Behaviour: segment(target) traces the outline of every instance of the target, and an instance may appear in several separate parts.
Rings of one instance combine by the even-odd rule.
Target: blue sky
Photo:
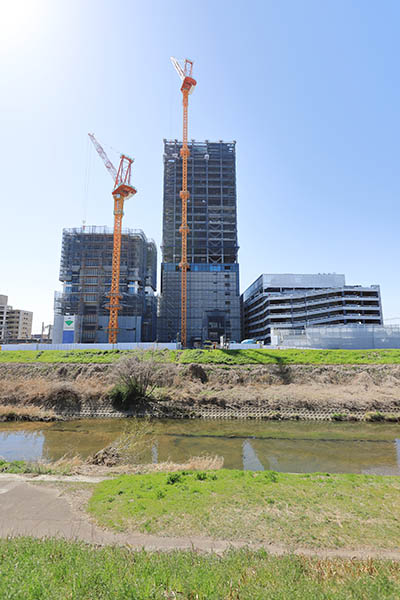
[[[58,280],[62,228],[91,224],[113,226],[111,180],[86,135],[92,130],[117,163],[117,154],[107,146],[135,157],[133,179],[139,193],[126,206],[124,226],[142,229],[160,245],[162,218],[162,139],[181,137],[181,98],[178,78],[169,61],[170,55],[193,58],[198,85],[190,100],[189,138],[237,141],[238,216],[242,291],[261,273],[345,272],[348,284],[381,284],[385,318],[400,317],[398,276],[400,93],[398,72],[400,3],[394,1],[370,2],[366,0],[207,1],[41,0],[2,0],[0,31],[0,162],[1,176],[0,293],[8,294],[11,305],[34,311],[34,331],[52,321],[54,290],[62,287]]]

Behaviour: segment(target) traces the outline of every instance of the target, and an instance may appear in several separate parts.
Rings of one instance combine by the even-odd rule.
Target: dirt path
[[[254,550],[263,548],[273,555],[280,555],[290,552],[295,554],[325,558],[339,557],[344,558],[382,558],[400,561],[400,551],[388,551],[341,549],[331,549],[327,550],[289,547],[275,544],[252,544],[198,537],[166,537],[137,533],[133,534],[116,533],[104,530],[93,523],[80,507],[82,503],[82,495],[74,500],[74,494],[65,493],[65,482],[61,479],[45,481],[44,485],[35,485],[23,477],[3,475],[0,479],[0,537],[32,536],[37,538],[52,537],[59,537],[71,540],[78,540],[97,545],[123,545],[135,549],[155,550],[163,551],[193,549],[198,551],[222,553],[229,548],[237,548],[246,547]],[[77,483],[87,482],[96,483],[95,479],[80,477]]]

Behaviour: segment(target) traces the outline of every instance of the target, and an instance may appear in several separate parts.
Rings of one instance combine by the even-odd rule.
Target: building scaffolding
[[[109,298],[112,274],[113,230],[106,227],[86,226],[82,228],[63,229],[63,237],[60,270],[60,279],[63,283],[64,288],[62,293],[55,293],[55,315],[76,315],[80,324],[76,339],[81,343],[100,342],[106,333]],[[121,235],[120,289],[121,299],[121,308],[119,312],[123,324],[123,317],[138,317],[142,319],[139,335],[140,341],[153,341],[156,336],[156,304],[153,298],[156,288],[157,252],[155,242],[147,239],[142,230],[123,229]]]
[[[236,171],[235,142],[199,142],[191,140],[189,144],[188,171],[187,175],[189,196],[187,210],[187,224],[190,230],[187,240],[187,260],[188,264],[187,281],[187,342],[189,346],[200,344],[211,338],[217,342],[222,334],[233,341],[240,338],[240,309],[237,225]],[[181,261],[181,245],[180,226],[182,219],[180,192],[182,185],[182,163],[180,159],[181,142],[177,140],[164,140],[164,194],[163,217],[163,257],[161,277],[161,295],[158,341],[179,340],[180,328],[179,320],[181,299],[180,295],[181,275],[179,265]]]
[[[187,219],[191,233],[187,241],[187,257],[189,263],[236,263],[238,250],[237,236],[236,179],[235,150],[236,142],[196,142],[192,140],[189,144],[190,154],[188,161],[188,188],[190,192]],[[182,143],[177,140],[164,140],[164,195],[163,218],[163,262],[180,264],[181,256],[181,242],[179,230],[182,218],[179,192],[182,184],[182,164],[179,158]]]

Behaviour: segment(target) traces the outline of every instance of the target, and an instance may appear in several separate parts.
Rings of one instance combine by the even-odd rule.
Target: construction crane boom
[[[115,183],[117,176],[117,171],[116,169],[110,160],[102,147],[96,139],[93,133],[89,133],[88,135],[92,142],[97,152],[103,161],[108,171],[112,177]]]
[[[122,225],[124,202],[136,193],[136,189],[131,184],[131,167],[134,160],[125,155],[121,155],[118,172],[108,158],[105,152],[93,134],[88,134],[96,149],[103,161],[107,169],[112,176],[114,181],[114,188],[112,192],[114,200],[114,218],[113,241],[112,270],[110,291],[108,295],[110,300],[107,307],[110,311],[110,315],[108,329],[108,341],[112,344],[117,343],[118,329],[118,313],[121,308],[120,302],[121,296],[119,292],[120,274],[120,264],[122,233]]]
[[[182,147],[180,151],[182,162],[182,189],[180,192],[180,196],[182,203],[182,222],[179,230],[181,234],[181,261],[179,265],[181,272],[181,344],[184,349],[187,345],[187,273],[189,266],[187,259],[187,237],[190,231],[187,222],[187,203],[190,196],[187,186],[187,164],[190,153],[188,145],[188,97],[192,92],[197,83],[192,77],[193,62],[186,58],[183,68],[175,57],[171,57],[171,61],[179,76],[182,82],[181,90],[183,98],[183,130]]]

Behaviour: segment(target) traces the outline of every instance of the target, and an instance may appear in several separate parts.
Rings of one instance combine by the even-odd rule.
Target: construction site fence
[[[149,343],[140,343],[92,344],[94,343],[86,344],[48,344],[44,343],[14,344],[7,344],[0,346],[1,351],[16,351],[29,350],[33,351],[54,350],[60,350],[64,351],[73,350],[131,350],[135,349],[154,350],[161,350],[166,349],[173,350],[178,348],[177,343],[157,343],[151,342]]]
[[[180,343],[169,343],[141,342],[131,343],[103,344],[90,343],[84,344],[66,344],[30,343],[8,344],[0,345],[0,351],[30,350],[32,351],[55,350],[61,350],[65,351],[72,350],[92,350],[96,349],[101,350],[131,350],[135,349],[158,350],[168,349],[170,350],[181,349]],[[242,349],[258,349],[264,347],[259,344],[231,344],[226,347],[233,350]]]
[[[282,348],[327,349],[389,349],[400,348],[400,327],[397,325],[382,326],[378,325],[349,325],[307,327],[303,330],[286,329],[271,329],[271,341]]]

